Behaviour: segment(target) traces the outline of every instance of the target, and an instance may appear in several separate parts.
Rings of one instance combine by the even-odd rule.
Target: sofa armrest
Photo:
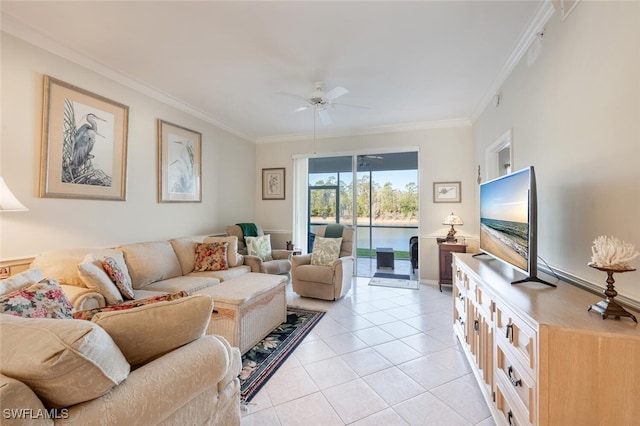
[[[272,251],[272,256],[274,260],[291,260],[293,252],[293,250],[275,249],[273,250]]]
[[[311,254],[307,254],[303,255],[300,255],[292,256],[292,271],[298,267],[298,266],[305,265],[309,265],[311,262]]]
[[[332,263],[331,267],[334,271],[335,281],[334,295],[336,300],[338,299],[347,293],[351,287],[353,276],[355,259],[351,256],[344,256],[346,257],[341,257]]]
[[[63,424],[137,424],[142,418],[146,424],[159,424],[204,391],[213,389],[217,393],[219,382],[225,378],[232,363],[225,345],[216,336],[205,336],[174,350],[132,371],[125,380],[102,397],[69,407],[69,418],[59,422]],[[213,404],[208,410],[217,409]]]
[[[7,424],[27,426],[28,425],[37,425],[41,426],[54,424],[53,420],[45,417],[39,418],[29,419],[28,413],[44,413],[46,408],[31,388],[22,382],[12,378],[0,374],[0,409],[2,412],[2,424]]]
[[[243,255],[244,259],[243,263],[251,268],[251,272],[260,272],[262,265],[262,259],[256,256],[247,255]]]
[[[106,302],[103,295],[90,289],[69,285],[61,284],[61,287],[73,306],[75,310],[84,310],[98,308],[106,306]]]

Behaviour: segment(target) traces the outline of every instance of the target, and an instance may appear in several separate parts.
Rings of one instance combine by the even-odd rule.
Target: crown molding
[[[396,125],[388,125],[357,129],[343,129],[330,132],[315,133],[315,139],[322,139],[355,136],[379,134],[398,133],[442,128],[467,127],[472,125],[472,121],[468,118],[457,118],[459,119],[444,120],[428,122],[421,122],[407,123]],[[256,137],[256,144],[287,142],[305,140],[311,140],[314,138],[314,133],[308,132],[306,133],[291,134],[263,137]]]
[[[471,115],[471,121],[474,123],[499,91],[503,84],[510,75],[514,68],[525,54],[533,42],[536,38],[538,33],[543,30],[546,24],[555,12],[555,8],[551,0],[544,0],[527,27],[523,32],[506,61],[501,71],[480,102]]]
[[[209,123],[243,139],[255,143],[255,136],[249,135],[222,123],[195,107],[173,96],[146,84],[140,82],[93,59],[55,41],[38,31],[31,28],[9,15],[0,11],[1,25],[2,31],[42,49],[107,78],[135,91],[143,94],[177,109],[203,121]]]

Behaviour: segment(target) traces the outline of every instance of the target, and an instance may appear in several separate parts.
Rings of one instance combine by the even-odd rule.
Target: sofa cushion
[[[117,250],[109,248],[105,249],[89,248],[76,248],[72,249],[65,249],[46,251],[37,255],[29,267],[34,269],[38,269],[47,277],[54,277],[62,284],[72,285],[80,287],[86,287],[84,282],[79,275],[77,271],[77,265],[82,263],[87,254],[92,253],[99,259],[105,256],[110,256],[116,258],[121,253]]]
[[[247,254],[252,256],[256,256],[260,258],[264,261],[268,261],[272,260],[271,249],[270,234],[261,236],[257,237],[245,237],[245,241],[247,245]]]
[[[311,265],[317,265],[330,266],[333,262],[339,258],[341,243],[342,245],[342,237],[338,238],[328,238],[316,236],[313,246],[311,257]]]
[[[85,257],[84,261],[77,266],[79,275],[85,284],[86,287],[103,295],[107,304],[110,305],[118,304],[123,302],[123,297],[121,293],[102,266],[103,262],[95,257],[92,253]]]
[[[143,364],[202,336],[206,330],[211,317],[213,302],[210,296],[196,295],[169,301],[165,301],[134,308],[135,309],[99,313],[93,316],[92,321],[99,325],[109,333],[130,364],[135,365]]]
[[[47,278],[38,283],[32,284],[24,287],[12,293],[8,293],[0,297],[0,313],[29,318],[72,318],[73,307],[57,281],[51,278]]]
[[[181,267],[182,275],[185,275],[193,271],[195,264],[195,243],[202,243],[202,237],[183,237],[169,240],[179,261]]]
[[[45,417],[37,418],[39,413],[45,413],[46,408],[34,392],[24,383],[4,375],[0,374],[0,404],[2,408],[3,424],[9,425],[32,426],[54,426],[53,420]],[[25,415],[24,417],[19,419],[18,416],[12,416],[11,408],[19,413]]]
[[[227,252],[228,242],[216,243],[197,243],[195,246],[195,262],[194,271],[200,272],[205,271],[216,271],[228,269],[227,256]]]
[[[129,373],[130,367],[123,355],[106,331],[94,323],[69,319],[29,319],[0,314],[0,339],[4,344],[0,345],[1,373],[21,381],[29,386],[48,407],[55,408],[67,407],[99,397],[124,380]]]
[[[9,278],[0,281],[0,295],[3,295],[7,293],[11,293],[24,287],[41,281],[44,277],[39,269],[30,269],[23,272],[12,276]]]
[[[106,312],[110,312],[126,310],[154,303],[165,301],[169,301],[188,296],[186,292],[182,291],[177,293],[169,294],[158,294],[147,298],[125,302],[118,305],[96,308],[73,312],[73,318],[75,319],[91,321],[95,314]]]
[[[238,253],[238,236],[226,236],[222,237],[216,236],[206,237],[203,242],[206,243],[221,243],[228,242],[227,253],[227,260],[229,267],[234,267],[239,266],[243,264],[243,256]]]
[[[251,272],[251,267],[243,265],[224,270],[218,271],[192,272],[186,276],[192,278],[198,277],[202,278],[215,279],[221,282],[229,280],[243,275]]]
[[[101,263],[104,270],[115,285],[123,298],[130,300],[134,298],[134,294],[130,276],[120,267],[118,262],[112,257],[105,257]]]
[[[140,289],[154,282],[175,277],[182,275],[181,267],[176,254],[172,246],[169,241],[157,241],[129,244],[118,247],[123,251],[134,289]]]
[[[183,276],[160,281],[156,282],[145,287],[144,290],[169,293],[173,293],[181,291],[185,291],[189,296],[200,290],[219,284],[220,280],[216,278],[203,276],[199,277],[195,276],[192,273],[187,276]]]

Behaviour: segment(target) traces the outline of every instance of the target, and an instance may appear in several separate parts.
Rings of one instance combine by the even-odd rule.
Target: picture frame
[[[43,96],[43,122],[39,194],[43,198],[69,198],[126,201],[128,115],[130,107],[49,76],[45,74]]]
[[[158,120],[158,201],[162,203],[173,202],[202,202],[201,178],[202,160],[202,133],[159,119]]]
[[[285,200],[285,168],[262,168],[262,200]]]
[[[461,181],[453,181],[451,182],[433,182],[433,203],[461,203]]]

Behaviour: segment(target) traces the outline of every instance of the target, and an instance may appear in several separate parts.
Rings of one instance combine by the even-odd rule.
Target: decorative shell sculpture
[[[635,245],[624,242],[614,237],[604,236],[599,236],[594,240],[592,248],[592,257],[589,266],[606,269],[621,270],[631,270],[635,269],[628,263],[640,255],[635,249]]]

